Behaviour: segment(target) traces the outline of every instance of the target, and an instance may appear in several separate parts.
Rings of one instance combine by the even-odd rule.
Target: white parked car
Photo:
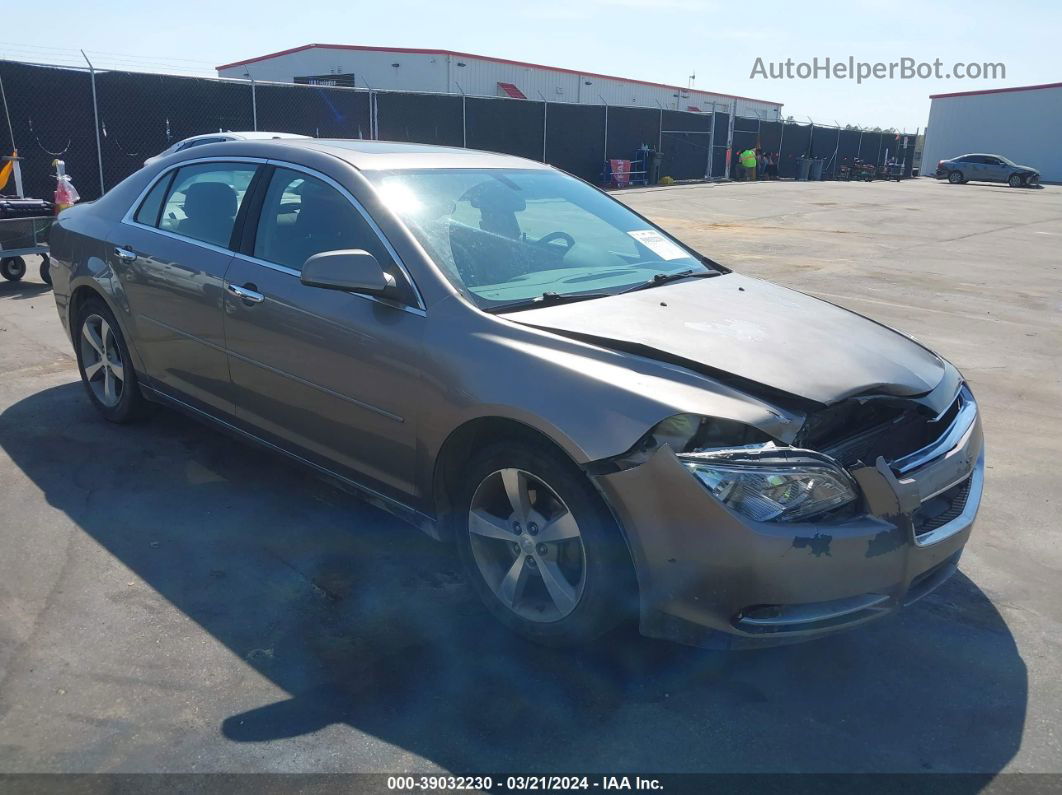
[[[256,131],[221,131],[214,133],[210,133],[189,137],[175,143],[158,154],[144,161],[144,165],[148,166],[163,157],[198,146],[207,144],[233,140],[242,141],[280,139],[304,139],[311,136],[282,132]]]

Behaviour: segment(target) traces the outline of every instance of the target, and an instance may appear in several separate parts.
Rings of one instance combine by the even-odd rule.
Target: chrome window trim
[[[124,223],[164,233],[169,231],[135,221],[134,217],[135,213],[147,195],[158,182],[179,168],[191,165],[214,162],[221,163],[254,163],[260,165],[264,165],[269,163],[268,159],[242,156],[230,156],[228,157],[212,157],[194,158],[176,163],[160,172],[135,199],[121,220]],[[200,244],[204,242],[190,238],[170,233],[181,239]],[[231,252],[231,248],[225,250]],[[208,246],[213,244],[203,244]]]
[[[298,278],[301,274],[297,270],[248,255],[226,247],[219,246],[136,221],[134,216],[144,199],[157,183],[179,168],[202,163],[254,163],[260,165],[271,165],[305,173],[321,180],[335,189],[349,201],[370,226],[410,284],[417,302],[416,306],[401,304],[376,297],[357,293],[348,293],[394,308],[403,310],[419,316],[426,316],[426,306],[419,288],[403,261],[376,222],[357,199],[345,188],[331,177],[311,168],[281,160],[241,156],[219,157],[194,158],[176,163],[160,172],[140,193],[122,218],[120,223],[151,231],[174,239],[196,245],[218,253],[227,254]]]
[[[231,249],[222,247],[209,243],[184,236],[134,221],[123,221],[122,223],[132,226],[151,231],[178,241],[194,245],[224,255],[232,256],[236,253]]]

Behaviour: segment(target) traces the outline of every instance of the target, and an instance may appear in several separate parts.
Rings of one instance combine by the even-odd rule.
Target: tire
[[[1024,186],[1024,179],[1018,174],[1016,173],[1011,175],[1008,179],[1008,183],[1010,187],[1016,188]]]
[[[39,276],[44,283],[51,285],[52,281],[50,271],[50,259],[48,255],[42,255],[42,260],[39,269]]]
[[[948,175],[948,179],[949,183],[954,184],[961,184],[966,181],[960,171],[951,171]]]
[[[5,280],[15,282],[20,281],[25,275],[27,270],[25,260],[21,257],[10,257],[0,260],[0,274]]]
[[[548,646],[568,646],[588,643],[632,616],[637,603],[637,585],[627,546],[607,507],[582,471],[564,455],[545,443],[514,440],[486,447],[469,462],[455,496],[453,520],[455,538],[468,581],[491,613],[506,627],[528,639]],[[522,501],[529,510],[512,507]]]
[[[91,402],[106,420],[120,424],[132,421],[143,413],[145,401],[141,394],[127,345],[114,315],[100,298],[89,298],[80,308],[75,325],[74,348],[82,381]]]

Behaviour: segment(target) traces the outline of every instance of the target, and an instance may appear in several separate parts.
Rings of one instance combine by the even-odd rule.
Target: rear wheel
[[[93,298],[86,301],[80,309],[75,329],[75,351],[82,380],[90,399],[99,412],[110,422],[126,423],[141,413],[144,403],[124,338],[112,312],[100,299]]]
[[[1022,178],[1019,174],[1016,173],[1011,175],[1008,180],[1008,184],[1012,187],[1020,187],[1024,184],[1024,180]]]
[[[948,179],[949,183],[954,184],[960,184],[965,181],[961,172],[957,171],[951,171],[948,175]]]
[[[20,281],[25,275],[27,270],[25,260],[21,257],[10,257],[0,260],[0,274],[6,280],[14,282]]]
[[[513,441],[487,448],[469,464],[456,504],[456,539],[468,579],[492,614],[511,629],[529,639],[549,645],[571,645],[589,642],[622,621],[636,602],[637,588],[625,543],[602,500],[579,468],[548,445]]]

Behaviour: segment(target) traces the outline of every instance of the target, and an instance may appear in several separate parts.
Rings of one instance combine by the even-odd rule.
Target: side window
[[[278,167],[272,177],[263,202],[254,248],[254,257],[299,271],[310,256],[321,252],[345,249],[363,249],[374,255],[384,268],[400,281],[392,260],[377,234],[348,199],[328,184],[308,174]]]
[[[159,179],[145,198],[134,216],[134,220],[140,223],[154,227],[158,225],[159,216],[163,200],[173,176],[172,171]]]
[[[257,168],[254,164],[234,163],[203,163],[180,168],[173,179],[172,186],[163,206],[159,228],[201,241],[224,247],[228,246],[238,211]]]

